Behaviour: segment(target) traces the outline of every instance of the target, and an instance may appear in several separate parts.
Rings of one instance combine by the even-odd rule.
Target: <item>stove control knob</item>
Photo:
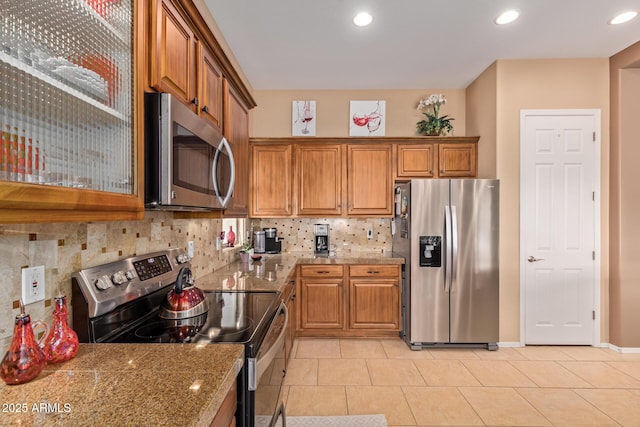
[[[112,280],[116,285],[121,285],[129,281],[124,271],[118,271],[113,275]]]
[[[134,270],[128,270],[125,274],[126,278],[129,280],[133,280],[136,276]]]
[[[95,283],[96,288],[100,290],[105,290],[113,286],[111,279],[108,275],[104,275],[100,277],[99,277]]]

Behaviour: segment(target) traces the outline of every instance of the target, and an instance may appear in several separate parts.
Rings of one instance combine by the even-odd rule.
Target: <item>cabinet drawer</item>
[[[349,266],[349,277],[389,277],[396,278],[399,274],[399,265],[379,265],[375,264],[373,265],[359,265]]]
[[[343,277],[343,265],[301,265],[300,270],[301,276],[306,277],[326,278],[331,277]]]

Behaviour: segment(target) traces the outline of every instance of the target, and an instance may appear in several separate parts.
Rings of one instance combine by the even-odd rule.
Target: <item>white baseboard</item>
[[[523,344],[519,342],[499,342],[498,345],[501,348],[518,348],[523,347]]]
[[[624,354],[640,354],[640,348],[636,347],[619,347],[615,345],[611,344],[606,344],[607,347],[617,352]]]

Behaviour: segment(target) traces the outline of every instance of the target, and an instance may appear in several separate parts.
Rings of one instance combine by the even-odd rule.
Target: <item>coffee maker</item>
[[[317,256],[329,256],[329,224],[314,224],[314,254]]]
[[[270,228],[263,228],[265,235],[265,253],[269,254],[281,253],[281,242],[277,236],[277,229],[272,227]]]

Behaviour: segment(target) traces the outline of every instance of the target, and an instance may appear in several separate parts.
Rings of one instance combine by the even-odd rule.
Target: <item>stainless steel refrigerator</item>
[[[395,194],[395,215],[392,227],[394,255],[405,257],[403,288],[403,338],[412,349],[440,346],[485,346],[491,350],[497,349],[499,329],[499,274],[498,270],[499,208],[499,181],[479,179],[422,179],[397,186]]]

